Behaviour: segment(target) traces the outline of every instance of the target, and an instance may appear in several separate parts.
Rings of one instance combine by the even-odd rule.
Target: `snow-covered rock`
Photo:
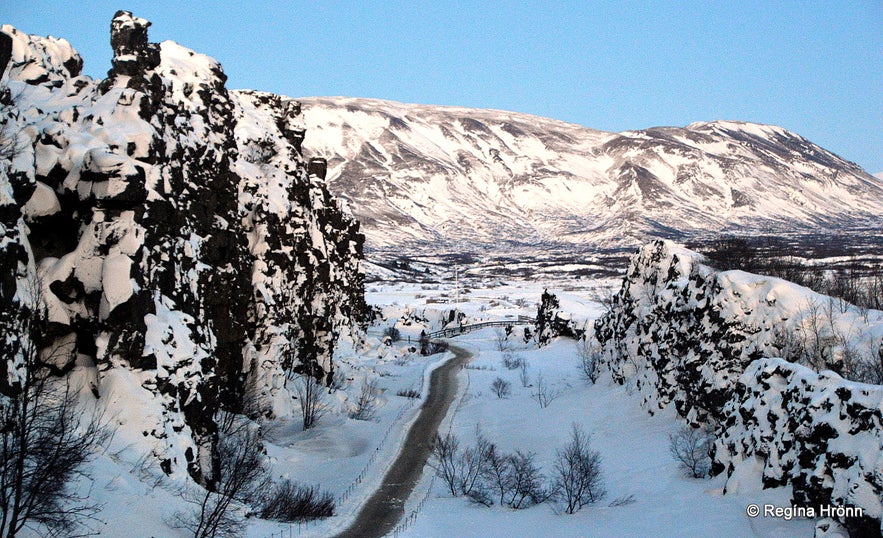
[[[877,355],[883,333],[883,311],[863,311],[845,304],[838,307],[826,297],[784,280],[736,271],[720,272],[702,263],[701,256],[667,241],[653,241],[636,253],[608,312],[595,323],[595,334],[603,348],[602,363],[615,381],[637,388],[651,414],[673,403],[680,414],[693,424],[711,423],[717,426],[715,472],[727,472],[736,488],[741,462],[760,462],[765,486],[791,485],[796,506],[849,506],[862,508],[867,519],[837,518],[856,528],[879,527],[883,489],[883,422],[883,387],[846,381],[833,371],[817,373],[805,366],[773,358],[782,352],[780,334],[804,330],[808,324],[817,324],[818,338],[831,346],[827,368],[839,368],[847,350],[872,361]],[[841,338],[830,338],[830,331],[835,331]]]
[[[51,354],[55,371],[68,371],[76,361],[93,361],[99,370],[97,393],[103,397],[102,379],[121,378],[115,370],[131,371],[141,384],[114,385],[114,401],[125,405],[120,386],[145,392],[130,399],[150,403],[125,415],[141,414],[120,427],[136,428],[169,474],[186,468],[195,480],[210,481],[217,428],[213,417],[220,406],[241,412],[244,394],[256,394],[264,413],[289,414],[291,399],[284,387],[285,371],[309,371],[326,382],[331,379],[335,343],[340,333],[351,330],[365,312],[360,261],[363,239],[357,224],[330,194],[322,178],[311,174],[299,147],[305,134],[299,104],[287,98],[254,92],[229,92],[219,62],[169,41],[159,44],[148,42],[148,21],[121,10],[111,22],[112,67],[104,81],[79,76],[83,61],[65,40],[27,35],[7,25],[0,30],[0,49],[2,94],[3,147],[11,157],[0,160],[0,348],[0,393],[14,394],[24,361],[21,350],[28,336],[21,331],[42,298],[48,322],[42,345],[65,351]]]

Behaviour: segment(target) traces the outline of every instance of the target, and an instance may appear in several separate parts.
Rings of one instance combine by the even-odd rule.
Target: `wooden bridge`
[[[466,325],[461,325],[454,327],[444,329],[427,334],[428,339],[449,338],[476,330],[492,327],[512,327],[516,325],[531,325],[535,324],[535,319],[527,316],[520,316],[516,319],[483,322]]]

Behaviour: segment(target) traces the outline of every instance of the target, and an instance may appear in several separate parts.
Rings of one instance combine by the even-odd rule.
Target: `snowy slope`
[[[335,97],[302,99],[304,119],[310,135],[304,146],[306,154],[326,157],[329,162],[328,186],[339,196],[350,201],[356,217],[363,223],[369,246],[380,247],[418,241],[444,241],[452,245],[498,245],[554,243],[585,243],[607,246],[633,245],[650,237],[681,237],[685,234],[720,231],[740,226],[756,229],[793,229],[862,224],[883,213],[883,181],[797,135],[778,127],[730,121],[691,124],[684,128],[667,127],[610,134],[550,119],[510,112],[407,104],[378,100]]]

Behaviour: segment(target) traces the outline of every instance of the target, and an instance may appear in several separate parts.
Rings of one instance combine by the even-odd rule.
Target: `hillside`
[[[883,182],[855,165],[782,128],[742,122],[720,121],[615,133],[604,132],[554,120],[512,112],[406,104],[387,101],[335,97],[302,99],[304,120],[310,136],[304,147],[307,154],[328,158],[328,184],[333,193],[346,200],[363,226],[369,248],[434,243],[434,248],[475,250],[544,245],[633,246],[653,237],[682,239],[730,230],[777,232],[840,230],[866,226],[883,214]]]

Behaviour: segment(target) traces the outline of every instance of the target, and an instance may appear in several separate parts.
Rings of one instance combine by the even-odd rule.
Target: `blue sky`
[[[776,124],[796,132],[874,173],[883,171],[883,1],[704,1],[700,2],[600,1],[501,1],[493,2],[399,1],[234,2],[186,1],[70,2],[33,0],[2,2],[0,20],[29,33],[66,37],[84,57],[86,74],[102,78],[110,65],[109,22],[117,8],[124,8],[152,21],[151,41],[170,39],[222,61],[232,88],[253,88],[294,96],[346,96],[383,98],[407,102],[504,109],[546,116],[604,130],[617,131],[718,119],[731,119]]]

